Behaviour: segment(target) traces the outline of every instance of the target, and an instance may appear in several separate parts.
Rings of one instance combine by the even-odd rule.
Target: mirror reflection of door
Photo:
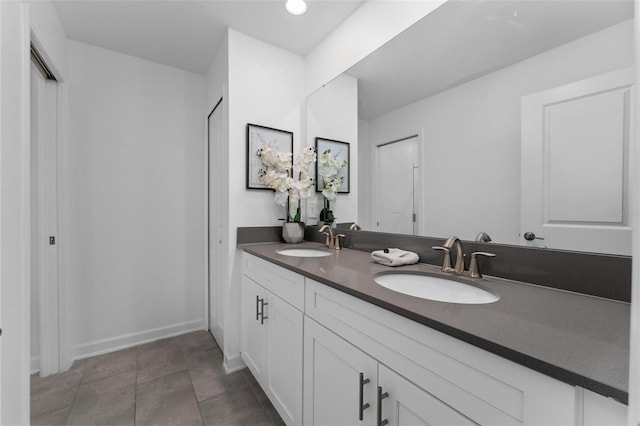
[[[631,229],[629,217],[629,141],[631,133],[633,69],[627,68],[526,96],[522,98],[521,234],[530,245],[547,245],[556,248],[631,255]]]
[[[376,183],[378,187],[375,192],[381,195],[376,199],[375,217],[377,230],[383,232],[407,234],[417,234],[416,212],[417,202],[416,180],[418,168],[418,135],[407,138],[379,145],[375,148],[378,166]]]

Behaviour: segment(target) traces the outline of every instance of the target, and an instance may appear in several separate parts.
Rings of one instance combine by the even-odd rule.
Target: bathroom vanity
[[[395,269],[373,263],[367,252],[345,249],[320,257],[285,256],[279,253],[291,244],[243,244],[242,273],[241,350],[243,359],[287,424],[322,425],[414,425],[418,424],[551,425],[625,425],[626,421],[629,304],[492,277],[471,280],[501,298],[494,303],[465,305],[432,301],[398,293],[376,284],[373,277],[386,271],[412,271],[416,273],[441,274],[438,267],[422,263]],[[294,248],[326,251],[321,244],[306,242]]]

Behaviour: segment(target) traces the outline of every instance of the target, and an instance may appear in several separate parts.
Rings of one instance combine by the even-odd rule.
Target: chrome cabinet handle
[[[359,373],[359,420],[362,421],[363,419],[364,410],[370,407],[370,403],[364,403],[364,385],[370,383],[370,379],[365,379],[363,373]]]
[[[261,325],[264,324],[264,320],[269,318],[264,315],[264,306],[268,305],[268,303],[265,303],[264,298],[260,298],[257,294],[256,299],[256,321],[260,320]]]
[[[258,295],[256,295],[256,321],[260,320],[259,319],[260,313],[259,311],[260,299]]]
[[[388,397],[389,397],[388,391],[383,393],[382,387],[378,386],[377,395],[377,425],[380,426],[384,426],[388,424],[388,420],[386,419],[382,420],[382,400]]]
[[[266,303],[265,304],[264,299],[261,299],[261,304],[260,321],[262,326],[264,324],[264,320],[268,319],[268,317],[264,315],[264,306],[268,305],[268,303]]]

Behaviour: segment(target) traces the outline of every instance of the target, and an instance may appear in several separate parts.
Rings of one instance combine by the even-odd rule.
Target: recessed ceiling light
[[[293,15],[301,15],[305,13],[307,9],[307,5],[304,0],[287,0],[286,4],[286,8],[289,13]]]

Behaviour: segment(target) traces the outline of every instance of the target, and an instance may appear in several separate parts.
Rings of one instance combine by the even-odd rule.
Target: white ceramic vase
[[[282,229],[282,236],[285,242],[290,243],[298,243],[303,241],[305,228],[305,224],[301,222],[284,222]]]

